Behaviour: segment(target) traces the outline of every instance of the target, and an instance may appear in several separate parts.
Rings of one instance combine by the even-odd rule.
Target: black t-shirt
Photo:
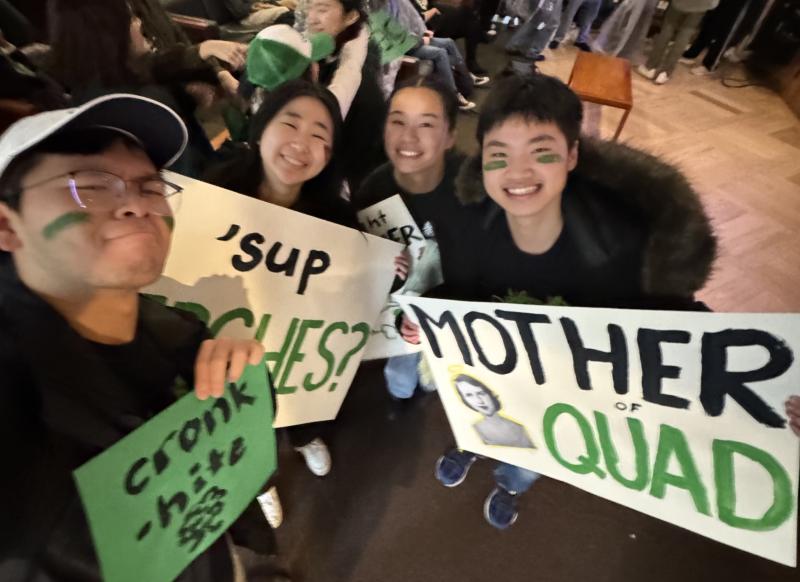
[[[444,177],[432,192],[411,194],[405,191],[396,183],[392,163],[386,163],[380,166],[366,178],[361,187],[352,200],[358,211],[378,203],[397,194],[400,195],[426,239],[437,239],[437,225],[443,221],[455,221],[463,212],[463,208],[457,199],[455,193],[455,180],[464,157],[461,153],[452,152],[447,154]]]
[[[640,295],[640,253],[630,253],[615,257],[600,265],[592,265],[580,251],[568,222],[551,248],[542,254],[530,254],[519,249],[514,242],[504,213],[498,212],[491,220],[485,233],[480,259],[474,262],[476,271],[474,295],[482,300],[505,300],[509,294],[525,292],[531,297],[544,302],[559,296],[570,305],[585,306],[615,306],[623,304]]]

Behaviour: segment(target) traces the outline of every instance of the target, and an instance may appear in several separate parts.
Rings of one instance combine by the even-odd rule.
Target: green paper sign
[[[369,18],[370,37],[379,47],[381,51],[381,65],[386,64],[401,57],[410,49],[416,46],[419,42],[419,38],[409,32],[386,12],[382,10],[371,14]]]
[[[276,443],[272,425],[273,413],[265,366],[248,366],[238,384],[230,384],[222,398],[202,401],[190,393],[73,473],[85,509],[104,579],[109,582],[171,581],[226,531],[231,524],[254,499],[276,467]]]

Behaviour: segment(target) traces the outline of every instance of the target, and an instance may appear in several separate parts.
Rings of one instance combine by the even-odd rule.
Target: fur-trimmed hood
[[[580,142],[578,165],[570,176],[569,188],[588,201],[590,207],[624,208],[643,218],[645,233],[645,248],[643,256],[642,288],[645,293],[659,295],[690,296],[704,285],[710,274],[716,254],[716,240],[698,194],[678,170],[650,155],[622,144],[583,137]],[[463,204],[477,203],[487,197],[482,180],[481,156],[466,159],[456,181],[457,196]],[[596,220],[594,225],[587,221],[588,228],[603,230],[603,220]],[[611,231],[597,235],[613,237],[615,232]]]

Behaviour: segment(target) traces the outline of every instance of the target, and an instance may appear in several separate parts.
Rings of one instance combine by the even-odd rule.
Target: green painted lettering
[[[600,450],[595,440],[591,426],[585,417],[574,407],[565,403],[558,403],[549,407],[544,414],[543,423],[543,429],[546,446],[556,461],[569,470],[579,474],[593,473],[601,478],[605,478],[605,472],[599,468],[600,456]],[[554,433],[554,428],[556,421],[563,413],[573,417],[581,432],[586,448],[586,454],[578,457],[576,464],[564,459],[558,448]]]
[[[690,494],[697,510],[704,515],[710,515],[709,503],[706,489],[702,482],[684,434],[678,429],[662,423],[660,430],[658,448],[654,465],[650,493],[655,498],[663,499],[666,493],[666,486],[670,485],[687,490]],[[668,472],[670,461],[673,455],[680,468],[680,474],[673,474]]]
[[[747,444],[735,441],[714,440],[712,447],[714,461],[715,483],[717,491],[717,506],[719,518],[722,522],[736,528],[754,531],[768,531],[776,529],[792,515],[794,500],[793,493],[794,489],[787,471],[775,458],[766,451]],[[735,452],[760,465],[768,472],[773,484],[773,499],[771,505],[761,518],[748,518],[736,515],[736,497],[734,464],[733,457]]]
[[[649,479],[649,456],[648,445],[644,435],[643,425],[639,419],[628,417],[627,422],[633,444],[636,471],[634,479],[629,479],[623,476],[619,469],[619,460],[616,449],[611,438],[607,416],[595,410],[594,414],[598,432],[598,437],[606,468],[611,476],[624,487],[638,491],[642,491],[647,486]]]
[[[241,319],[247,329],[253,326],[254,320],[253,313],[248,309],[241,307],[227,312],[218,317],[209,327],[210,332],[213,336],[217,336],[223,327],[234,320]]]
[[[286,361],[280,381],[277,383],[287,392],[296,392],[297,386],[287,386],[288,379],[294,364],[304,360],[305,354],[300,351],[308,330],[320,328],[324,325],[324,321],[320,320],[304,320],[301,324],[292,348]]]
[[[327,347],[326,343],[330,335],[336,331],[347,333],[348,327],[346,323],[340,321],[329,325],[322,334],[318,346],[319,355],[326,361],[326,370],[322,378],[315,383],[312,379],[312,372],[305,375],[303,382],[303,386],[305,390],[310,391],[316,390],[326,383],[330,378],[335,368],[335,356]]]

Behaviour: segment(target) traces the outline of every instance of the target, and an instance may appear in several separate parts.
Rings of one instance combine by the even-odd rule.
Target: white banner
[[[363,356],[363,351],[394,278],[394,258],[402,249],[401,245],[172,173],[169,178],[185,188],[177,211],[171,251],[162,278],[145,292],[165,299],[167,304],[191,310],[207,321],[212,333],[237,338],[256,338],[263,343],[268,354],[267,362],[278,398],[277,427],[334,419]]]
[[[420,324],[425,353],[459,447],[554,477],[600,496],[729,545],[790,566],[796,566],[798,466],[800,462],[800,441],[788,427],[783,404],[790,395],[800,393],[800,367],[794,355],[800,347],[800,314],[730,314],[575,308],[463,302],[396,296],[410,318]]]
[[[410,259],[409,277],[394,294],[417,296],[442,283],[443,279],[438,246],[435,241],[426,239],[423,232],[416,223],[400,195],[395,195],[358,212],[358,220],[365,231],[377,236],[399,242],[407,248]],[[363,359],[376,359],[417,352],[419,348],[402,340],[395,326],[396,318],[401,311],[400,307],[390,296],[374,328]]]

